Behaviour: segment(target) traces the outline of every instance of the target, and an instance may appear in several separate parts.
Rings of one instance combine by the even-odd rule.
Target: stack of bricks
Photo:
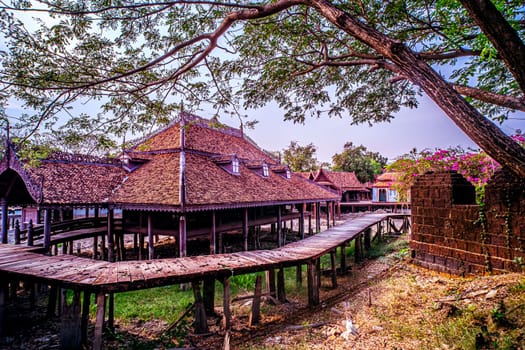
[[[506,171],[499,171],[486,186],[485,207],[484,212],[487,218],[486,230],[483,230],[480,219],[480,207],[476,204],[474,187],[461,175],[453,172],[428,173],[417,178],[411,190],[412,226],[411,246],[413,262],[425,267],[444,272],[461,275],[483,274],[487,272],[520,271],[525,261],[525,181],[516,178]]]

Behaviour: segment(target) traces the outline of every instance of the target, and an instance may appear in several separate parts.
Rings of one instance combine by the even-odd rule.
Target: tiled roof
[[[107,201],[112,189],[119,185],[126,174],[121,167],[109,164],[59,161],[43,161],[41,165],[37,167],[29,168],[26,170],[35,183],[42,184],[42,197],[43,203],[50,204],[78,204],[103,203]]]
[[[339,189],[343,191],[348,190],[358,190],[365,189],[365,185],[361,183],[353,172],[333,171],[329,171],[321,168],[314,177],[314,181],[321,183],[329,182]]]
[[[34,188],[43,183],[42,204],[84,204],[107,203],[124,207],[165,208],[178,211],[181,207],[180,189],[181,167],[181,153],[185,153],[185,208],[189,210],[210,207],[219,208],[310,201],[338,200],[338,195],[297,175],[292,175],[289,180],[283,174],[289,168],[277,163],[250,141],[246,140],[238,130],[230,128],[226,130],[207,127],[203,120],[185,127],[185,149],[180,148],[180,127],[176,124],[164,129],[138,144],[122,157],[124,164],[119,161],[103,161],[95,158],[61,154],[44,161],[37,167],[29,168],[25,176]],[[240,160],[240,173],[227,172],[228,160],[233,159],[233,154]],[[262,163],[268,164],[270,169],[266,177],[262,170]]]
[[[388,188],[399,181],[400,174],[395,172],[385,172],[377,177],[375,182],[373,183],[372,187],[379,188]]]

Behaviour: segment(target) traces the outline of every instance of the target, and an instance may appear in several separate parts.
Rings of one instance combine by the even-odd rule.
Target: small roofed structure
[[[400,195],[396,186],[399,182],[399,174],[395,172],[385,172],[377,177],[375,181],[372,186],[372,202],[398,202],[400,199]],[[409,196],[409,194],[406,195]]]
[[[370,191],[365,184],[361,183],[353,172],[335,171],[331,171],[321,168],[315,173],[311,173],[309,177],[310,179],[319,184],[335,191],[340,195],[340,201],[344,203],[370,200]]]
[[[306,209],[312,211],[322,202],[332,203],[339,201],[339,195],[290,172],[289,168],[280,164],[243,135],[242,131],[188,114],[181,114],[181,120],[139,141],[132,147],[124,151],[118,159],[105,159],[60,153],[54,154],[35,167],[29,167],[15,155],[14,149],[9,146],[0,164],[0,198],[3,210],[10,206],[19,206],[33,209],[33,222],[49,226],[50,222],[72,217],[73,208],[95,208],[96,216],[100,207],[108,210],[108,246],[111,235],[138,234],[141,238],[148,237],[149,258],[153,257],[153,236],[159,234],[174,237],[177,242],[176,253],[183,257],[187,252],[187,240],[194,238],[210,239],[205,253],[223,252],[222,233],[237,230],[242,232],[244,250],[257,247],[256,240],[249,239],[249,233],[266,224],[275,225],[280,246],[284,243],[282,225],[285,220],[302,219],[299,229],[304,236],[304,217]],[[122,225],[115,229],[113,210],[122,210]],[[7,242],[7,223],[2,228],[2,242]]]

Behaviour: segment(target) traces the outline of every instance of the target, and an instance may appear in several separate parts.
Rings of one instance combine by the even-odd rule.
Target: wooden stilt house
[[[12,148],[8,147],[0,165],[0,202],[3,214],[7,212],[8,205],[25,207],[25,219],[32,222],[35,227],[22,222],[22,229],[29,237],[40,228],[42,235],[41,242],[47,252],[57,240],[51,238],[57,231],[51,222],[68,222],[75,208],[92,208],[91,227],[77,228],[94,239],[95,250],[98,237],[106,247],[109,260],[124,258],[124,235],[134,235],[134,244],[142,255],[142,248],[147,246],[147,258],[155,258],[154,237],[160,235],[173,237],[176,243],[173,248],[176,256],[223,252],[229,247],[225,235],[232,234],[241,240],[242,250],[257,249],[260,245],[258,234],[262,226],[271,226],[279,246],[286,242],[284,224],[297,219],[297,231],[302,238],[305,233],[305,215],[312,213],[317,220],[315,230],[319,229],[319,209],[321,202],[332,208],[340,198],[338,194],[292,173],[286,165],[280,164],[236,129],[184,113],[181,120],[145,138],[123,152],[119,159],[110,160],[56,153],[33,168],[29,167],[16,157]],[[2,242],[8,242],[6,214],[2,215]],[[188,242],[198,239],[200,243],[188,250]],[[99,218],[99,209],[107,210],[107,215]],[[327,213],[328,224],[333,217],[333,211]],[[117,221],[114,214],[117,209],[121,215]],[[63,227],[62,231],[75,230],[71,227]]]

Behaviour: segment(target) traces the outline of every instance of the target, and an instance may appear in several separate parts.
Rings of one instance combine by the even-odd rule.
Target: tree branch
[[[453,85],[454,90],[464,96],[470,97],[484,102],[496,105],[503,107],[525,112],[525,99],[512,96],[503,95],[480,89],[466,86],[457,85]]]
[[[505,19],[490,0],[460,0],[461,3],[491,42],[516,80],[522,92],[525,92],[525,45],[516,32]]]

